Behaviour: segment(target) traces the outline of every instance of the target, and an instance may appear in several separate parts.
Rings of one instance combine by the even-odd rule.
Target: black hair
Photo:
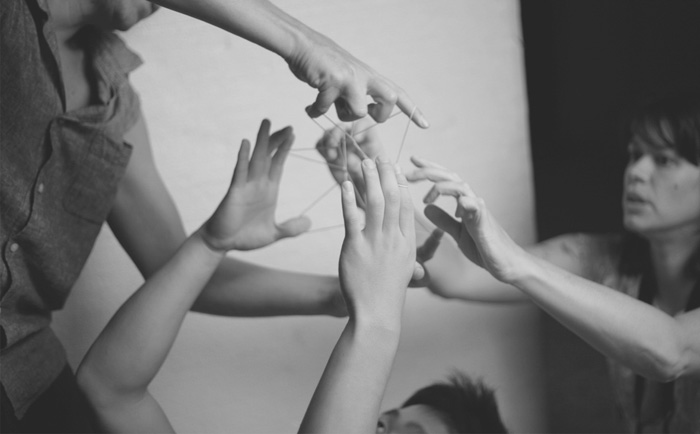
[[[460,372],[456,372],[448,377],[448,381],[435,383],[417,391],[403,403],[402,408],[414,405],[425,405],[436,411],[455,433],[504,433],[508,432],[501,419],[493,390],[484,385],[482,381],[473,381],[467,376]]]
[[[625,133],[627,142],[634,137],[638,137],[651,144],[667,147],[675,151],[684,158],[695,165],[700,165],[700,90],[692,89],[686,89],[649,100],[638,108],[630,115]],[[620,269],[625,275],[639,275],[651,270],[649,243],[643,237],[625,230]],[[686,270],[691,275],[700,276],[700,245],[698,247],[687,265]]]
[[[700,92],[686,90],[686,91],[669,94],[646,103],[632,113],[628,122],[625,137],[627,144],[633,137],[638,137],[648,143],[673,149],[681,156],[695,165],[700,165]]]

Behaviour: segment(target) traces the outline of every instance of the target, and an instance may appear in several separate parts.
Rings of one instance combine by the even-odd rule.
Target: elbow
[[[88,365],[84,363],[80,365],[80,366],[76,374],[76,381],[79,387],[93,408],[99,408],[105,400],[106,392],[106,388],[98,373]]]
[[[684,357],[679,357],[676,359],[670,360],[658,369],[656,382],[657,381],[664,383],[672,382],[686,375],[688,365]]]
[[[672,382],[686,375],[688,369],[689,363],[687,355],[689,352],[682,350],[677,351],[667,352],[664,354],[656,357],[655,356],[647,375],[641,374],[651,380],[663,383]]]
[[[113,384],[100,373],[98,369],[92,367],[88,364],[82,363],[76,374],[76,382],[93,409],[99,414],[105,409],[109,409],[122,399],[120,394]]]

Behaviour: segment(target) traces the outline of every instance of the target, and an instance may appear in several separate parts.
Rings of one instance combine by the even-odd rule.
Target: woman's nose
[[[626,172],[628,181],[643,181],[648,179],[654,168],[653,159],[651,155],[646,154],[641,156],[634,161],[630,161],[627,167]]]

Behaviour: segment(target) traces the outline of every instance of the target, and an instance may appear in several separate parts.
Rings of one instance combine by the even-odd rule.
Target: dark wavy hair
[[[450,375],[446,382],[438,382],[418,390],[402,404],[402,408],[414,405],[426,405],[438,413],[455,433],[504,433],[508,432],[501,419],[493,390],[484,385],[481,381],[474,381],[464,374],[457,371]]]

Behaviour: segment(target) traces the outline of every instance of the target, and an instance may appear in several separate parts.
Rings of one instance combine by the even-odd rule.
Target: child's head
[[[458,372],[450,376],[447,381],[433,384],[416,391],[400,408],[387,411],[380,416],[377,428],[378,433],[508,433],[501,419],[493,391],[480,382],[473,381],[463,374]]]

